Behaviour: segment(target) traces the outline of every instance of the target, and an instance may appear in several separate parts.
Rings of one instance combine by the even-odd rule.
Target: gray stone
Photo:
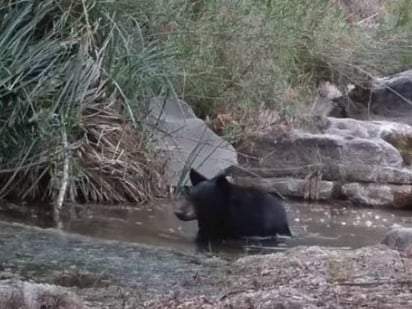
[[[277,170],[308,168],[320,166],[348,165],[374,165],[394,167],[401,167],[403,162],[402,157],[395,147],[388,143],[380,139],[370,139],[354,137],[352,138],[346,138],[342,136],[329,134],[316,134],[297,132],[293,132],[279,139],[269,134],[259,137],[246,149],[241,151],[247,155],[243,158],[243,162],[254,168],[258,168],[279,169]]]
[[[236,177],[248,176],[268,178],[283,178],[287,177],[298,178],[305,178],[309,175],[316,174],[321,175],[323,180],[351,182],[364,182],[398,184],[412,184],[412,173],[409,169],[403,168],[384,167],[371,165],[363,165],[346,163],[346,164],[327,165],[325,164],[315,164],[311,166],[300,166],[280,169],[268,168],[250,168],[246,169],[238,166],[232,166],[226,169],[226,174]]]
[[[328,200],[332,198],[334,193],[334,183],[329,181],[323,181],[316,179],[307,179],[285,178],[267,178],[245,177],[237,177],[233,179],[237,184],[261,188],[269,192],[278,194],[285,197],[299,198],[309,200]]]
[[[165,177],[165,181],[171,185],[175,185],[179,184],[182,171],[184,170],[185,165],[195,167],[203,174],[208,177],[213,177],[224,169],[232,165],[237,164],[237,153],[233,146],[210,130],[202,120],[196,117],[193,111],[188,104],[181,100],[160,98],[150,98],[150,112],[147,119],[149,130],[155,135],[155,143],[159,149],[164,151],[167,157],[167,161]]]
[[[398,185],[366,183],[347,183],[342,186],[342,194],[349,200],[356,204],[380,207],[385,207],[409,209],[412,208],[412,185]]]
[[[331,181],[371,183],[404,185],[412,183],[412,170],[410,166],[412,159],[412,127],[408,125],[382,121],[362,121],[354,119],[342,119],[330,117],[318,117],[317,119],[321,133],[311,133],[295,131],[284,134],[280,136],[275,131],[262,136],[258,136],[248,148],[241,150],[247,155],[240,159],[243,164],[250,167],[246,172],[241,168],[231,167],[226,172],[236,176],[255,176],[267,178],[280,177],[305,178],[312,175],[319,175],[321,179]]]
[[[358,137],[367,139],[380,140],[385,142],[396,149],[401,156],[403,161],[402,163],[406,165],[411,165],[412,161],[412,127],[406,124],[386,121],[363,121],[352,119],[343,119],[328,117],[326,124],[323,124],[323,133],[330,134],[347,137],[345,138]]]
[[[395,226],[389,231],[388,231],[383,240],[382,243],[393,249],[403,252],[407,251],[408,248],[409,250],[412,246],[412,228],[410,227]]]
[[[412,127],[406,124],[383,121],[364,121],[353,119],[343,119],[331,117],[317,117],[319,133],[313,133],[294,131],[281,135],[274,132],[257,137],[249,148],[242,150],[246,155],[241,162],[251,168],[245,169],[237,166],[233,166],[227,169],[226,173],[234,177],[242,177],[267,178],[264,180],[254,180],[261,183],[264,188],[272,189],[286,196],[315,199],[344,198],[361,205],[398,208],[411,208],[412,204]],[[318,196],[308,192],[308,188],[307,179],[317,179],[318,188],[309,192],[324,192]],[[278,181],[279,178],[288,180]]]

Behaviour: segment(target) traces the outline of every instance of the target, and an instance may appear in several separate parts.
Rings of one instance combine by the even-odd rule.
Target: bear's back
[[[229,202],[230,214],[228,219],[231,230],[235,236],[272,236],[279,234],[290,235],[290,231],[288,225],[286,213],[284,209],[282,201],[278,198],[269,193],[259,189],[250,187],[242,187],[237,185],[233,185]]]

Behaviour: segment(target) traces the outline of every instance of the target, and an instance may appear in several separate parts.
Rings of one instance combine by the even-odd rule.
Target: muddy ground
[[[281,253],[242,257],[238,259],[227,259],[199,254],[182,253],[177,251],[114,241],[107,241],[21,225],[0,222],[1,268],[0,279],[15,279],[63,286],[78,294],[87,308],[361,308],[412,308],[411,260],[382,245],[371,246],[355,250],[328,249],[316,246],[293,248]]]

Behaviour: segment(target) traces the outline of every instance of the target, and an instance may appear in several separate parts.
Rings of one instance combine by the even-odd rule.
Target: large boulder
[[[410,165],[412,161],[412,128],[410,125],[388,121],[364,121],[348,118],[343,119],[331,117],[323,118],[322,121],[318,121],[319,128],[323,134],[342,137],[346,139],[359,139],[373,141],[386,144],[386,147],[392,148],[396,152],[395,156],[401,155],[402,159],[398,164],[388,164],[392,167]]]
[[[271,169],[313,165],[321,165],[345,163],[401,167],[403,161],[401,156],[397,149],[388,143],[378,139],[374,140],[370,139],[353,137],[351,138],[346,138],[342,136],[329,134],[313,134],[309,133],[293,132],[288,136],[281,139],[277,139],[270,135],[267,135],[257,138],[249,148],[247,161],[253,166],[267,167]]]
[[[329,134],[351,138],[355,137],[367,139],[381,140],[393,146],[401,154],[404,164],[409,165],[412,163],[412,127],[406,124],[390,122],[391,121],[362,121],[349,118],[342,119],[329,117],[322,121],[322,130],[325,134]]]
[[[196,168],[207,177],[213,177],[224,169],[232,165],[237,164],[237,153],[233,146],[210,130],[205,123],[201,119],[197,118],[193,111],[187,103],[181,100],[170,98],[155,97],[150,99],[149,106],[150,110],[147,119],[148,128],[153,134],[155,138],[154,142],[158,149],[163,150],[166,154],[166,161],[164,181],[170,185],[175,186],[181,183],[181,176],[185,166],[192,166]]]
[[[328,180],[337,180],[346,179],[352,181],[376,181],[394,183],[410,183],[412,179],[412,174],[410,170],[404,168],[410,151],[406,145],[402,150],[395,147],[399,144],[405,145],[402,141],[408,137],[412,137],[412,128],[406,125],[390,125],[384,122],[365,123],[367,122],[351,119],[342,119],[329,117],[322,124],[321,133],[311,133],[295,131],[279,136],[275,131],[255,138],[246,148],[242,149],[242,153],[246,155],[240,160],[260,175],[266,177],[304,177],[315,171],[322,174],[322,178]]]

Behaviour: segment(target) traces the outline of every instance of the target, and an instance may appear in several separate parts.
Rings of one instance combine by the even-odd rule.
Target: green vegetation
[[[349,23],[347,16],[336,1],[319,0],[309,1],[287,0],[251,1],[175,1],[172,7],[168,1],[157,0],[154,15],[162,17],[162,27],[169,31],[162,45],[176,48],[178,52],[175,57],[175,86],[176,92],[197,108],[198,113],[203,116],[232,107],[254,107],[263,105],[290,115],[302,112],[302,102],[312,97],[319,80],[329,80],[340,85],[348,81],[359,83],[376,74],[390,74],[411,66],[410,32],[398,20],[407,15],[402,8],[410,0],[392,1],[392,11],[388,10],[383,23],[375,27],[366,27],[361,23]],[[183,8],[185,2],[197,4]]]
[[[93,201],[122,201],[129,200],[142,201],[159,189],[157,185],[158,177],[153,170],[152,156],[145,144],[140,117],[143,97],[164,91],[168,85],[164,60],[167,51],[145,41],[139,28],[139,21],[132,13],[137,7],[126,2],[45,0],[39,1],[4,1],[0,1],[0,117],[0,196],[19,199],[55,199],[66,181],[68,197],[74,200]]]
[[[348,13],[334,1],[322,0],[305,1],[297,0],[234,1],[214,0],[121,0],[115,1],[81,0],[0,0],[0,198],[55,200],[67,181],[67,198],[79,201],[141,201],[163,192],[157,155],[150,147],[150,137],[144,130],[145,98],[152,95],[178,95],[191,104],[199,115],[212,117],[229,112],[242,121],[240,132],[256,121],[255,114],[271,107],[281,116],[304,117],[319,80],[329,80],[341,86],[349,82],[362,84],[372,76],[390,74],[412,67],[410,0],[393,0],[378,16],[378,20],[370,27],[348,17]]]

